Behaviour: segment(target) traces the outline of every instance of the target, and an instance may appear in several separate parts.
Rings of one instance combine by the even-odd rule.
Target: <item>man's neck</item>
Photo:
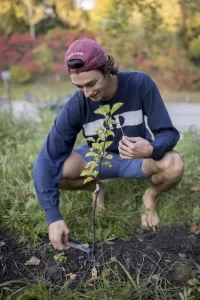
[[[111,75],[111,73],[108,79],[107,78],[107,83],[106,94],[104,96],[102,100],[108,100],[112,98],[115,94],[118,88],[118,76],[116,75]]]

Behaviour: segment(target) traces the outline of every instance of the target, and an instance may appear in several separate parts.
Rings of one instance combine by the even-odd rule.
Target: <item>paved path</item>
[[[173,124],[180,132],[184,132],[191,128],[193,129],[200,130],[200,104],[186,103],[177,103],[179,104],[171,103],[165,103],[167,109],[172,120]]]
[[[29,102],[21,100],[16,100],[11,102],[12,106],[12,113],[14,117],[18,119],[22,117],[27,120],[35,121],[35,122],[39,123],[41,122],[40,113],[38,109],[37,109],[35,105]],[[6,102],[6,104],[0,106],[0,112],[9,111],[9,106]]]

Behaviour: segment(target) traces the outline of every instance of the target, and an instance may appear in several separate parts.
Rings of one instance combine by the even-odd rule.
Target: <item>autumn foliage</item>
[[[24,74],[24,71],[29,73],[31,75],[23,77],[28,80],[36,78],[40,75],[49,76],[53,75],[57,75],[61,76],[66,73],[64,65],[64,59],[65,53],[70,44],[75,40],[81,37],[86,36],[90,38],[95,38],[95,34],[91,32],[87,31],[59,31],[57,30],[45,36],[40,36],[33,40],[29,33],[20,34],[18,33],[13,34],[10,38],[4,36],[0,36],[0,71],[5,70],[15,70],[15,78],[19,77]],[[18,70],[18,74],[16,77],[16,70]]]
[[[108,53],[114,56],[115,61],[121,69],[126,69],[137,70],[146,72],[154,77],[158,83],[166,85],[171,88],[180,89],[186,88],[189,89],[200,89],[200,70],[185,63],[185,52],[178,47],[164,49],[156,58],[151,57],[145,47],[144,42],[137,42],[133,44],[131,41],[123,40],[123,45],[130,45],[127,49],[122,47],[117,47],[113,54],[113,45],[117,42],[110,37],[109,42],[99,34],[87,30],[83,31],[79,30],[67,30],[55,29],[48,34],[39,36],[33,40],[29,33],[20,34],[15,32],[10,38],[4,36],[0,36],[0,72],[3,70],[10,70],[13,81],[21,83],[37,79],[42,76],[43,78],[47,77],[60,78],[66,74],[64,63],[65,52],[72,42],[79,38],[84,37],[95,39],[103,45]]]

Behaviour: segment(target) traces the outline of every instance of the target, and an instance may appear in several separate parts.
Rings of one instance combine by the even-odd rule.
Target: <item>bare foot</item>
[[[104,195],[106,190],[106,186],[105,184],[101,182],[100,184],[100,188],[98,194],[97,201],[96,205],[98,208],[105,209],[104,200]],[[96,197],[96,193],[92,193],[93,205],[95,204]]]
[[[151,188],[150,188],[148,189],[147,189],[143,197],[143,200],[144,208],[149,210],[141,217],[141,225],[144,230],[150,230],[155,231],[157,230],[157,226],[159,222],[159,220],[156,209],[156,195],[151,190]]]

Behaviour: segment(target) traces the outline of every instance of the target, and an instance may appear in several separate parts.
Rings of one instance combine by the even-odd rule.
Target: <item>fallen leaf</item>
[[[25,265],[33,265],[38,266],[40,263],[40,259],[37,258],[33,256],[32,258],[31,256],[31,259],[25,262]]]
[[[76,279],[77,275],[72,273],[68,273],[70,274],[66,274],[65,276],[70,278],[72,280]]]
[[[103,277],[107,277],[111,275],[110,274],[111,270],[108,268],[104,269],[101,273],[102,278]]]
[[[200,187],[198,186],[194,186],[190,189],[193,191],[200,191]]]
[[[190,230],[193,234],[194,233],[197,231],[197,224],[193,223],[192,225],[191,223]]]
[[[92,283],[97,281],[101,278],[97,276],[92,276],[88,281],[87,279],[87,283]]]
[[[87,279],[87,283],[92,283],[97,281],[101,278],[98,276],[97,275],[97,270],[94,266],[92,269],[92,276],[88,281]]]
[[[188,280],[187,283],[192,286],[195,286],[198,282],[198,280],[196,278],[192,278]]]
[[[85,243],[87,244],[82,244],[80,245],[86,248],[89,248],[89,244]]]

